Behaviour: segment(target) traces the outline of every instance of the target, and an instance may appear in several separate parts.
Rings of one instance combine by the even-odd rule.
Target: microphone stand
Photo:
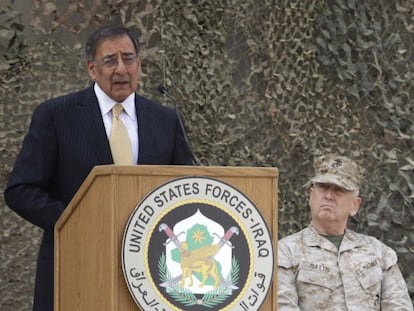
[[[200,166],[200,164],[195,155],[192,148],[185,129],[181,114],[178,110],[177,106],[177,101],[175,97],[168,92],[167,88],[160,84],[157,88],[158,92],[165,96],[172,102],[174,107],[174,112],[175,110],[178,119],[180,128],[182,132],[187,146],[190,152],[192,158],[193,164],[194,165]]]

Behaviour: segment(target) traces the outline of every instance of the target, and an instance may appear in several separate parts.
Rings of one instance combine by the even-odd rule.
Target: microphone
[[[163,85],[159,85],[157,88],[158,92],[167,97],[173,104],[174,110],[176,113],[179,122],[180,128],[183,134],[185,141],[186,144],[190,152],[192,158],[193,164],[199,166],[200,164],[195,155],[193,151],[187,135],[186,132],[182,119],[180,112],[178,111],[176,98],[168,92],[167,88]]]

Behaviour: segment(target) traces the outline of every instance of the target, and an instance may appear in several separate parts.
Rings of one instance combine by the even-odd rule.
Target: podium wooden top
[[[277,177],[278,173],[278,169],[275,167],[247,167],[225,166],[194,166],[172,165],[136,165],[132,166],[112,165],[103,165],[101,166],[95,166],[88,177],[88,178],[92,175],[158,175],[162,176],[193,175],[197,175],[201,174],[205,176],[238,176]]]
[[[95,166],[85,180],[55,225],[55,233],[61,229],[72,212],[84,195],[92,185],[97,178],[103,176],[153,176],[178,177],[191,176],[226,177],[237,177],[278,178],[278,169],[275,167],[246,167],[224,166],[195,166],[173,165],[138,165],[128,166],[120,165],[103,165],[101,166]]]

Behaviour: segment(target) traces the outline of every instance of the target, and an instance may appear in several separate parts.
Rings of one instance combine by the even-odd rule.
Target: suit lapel
[[[78,107],[78,113],[80,121],[84,128],[89,141],[92,146],[93,150],[95,150],[97,159],[99,164],[109,164],[113,162],[108,139],[106,134],[104,125],[96,96],[93,90],[93,86],[86,90],[87,95],[83,98]]]
[[[136,111],[138,122],[139,149],[138,162],[140,164],[151,164],[151,155],[154,154],[154,142],[155,140],[151,129],[156,129],[156,120],[153,113],[151,113],[151,108],[150,104],[140,99],[138,94],[135,101]]]

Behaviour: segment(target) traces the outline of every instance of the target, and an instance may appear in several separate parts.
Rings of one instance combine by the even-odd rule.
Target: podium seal
[[[177,310],[212,311],[221,310],[244,311],[259,310],[267,295],[272,283],[274,264],[274,253],[272,239],[265,221],[257,208],[244,194],[232,186],[217,179],[196,176],[174,179],[165,183],[148,193],[132,212],[126,226],[122,243],[122,267],[127,287],[136,304],[144,311],[166,311]]]

